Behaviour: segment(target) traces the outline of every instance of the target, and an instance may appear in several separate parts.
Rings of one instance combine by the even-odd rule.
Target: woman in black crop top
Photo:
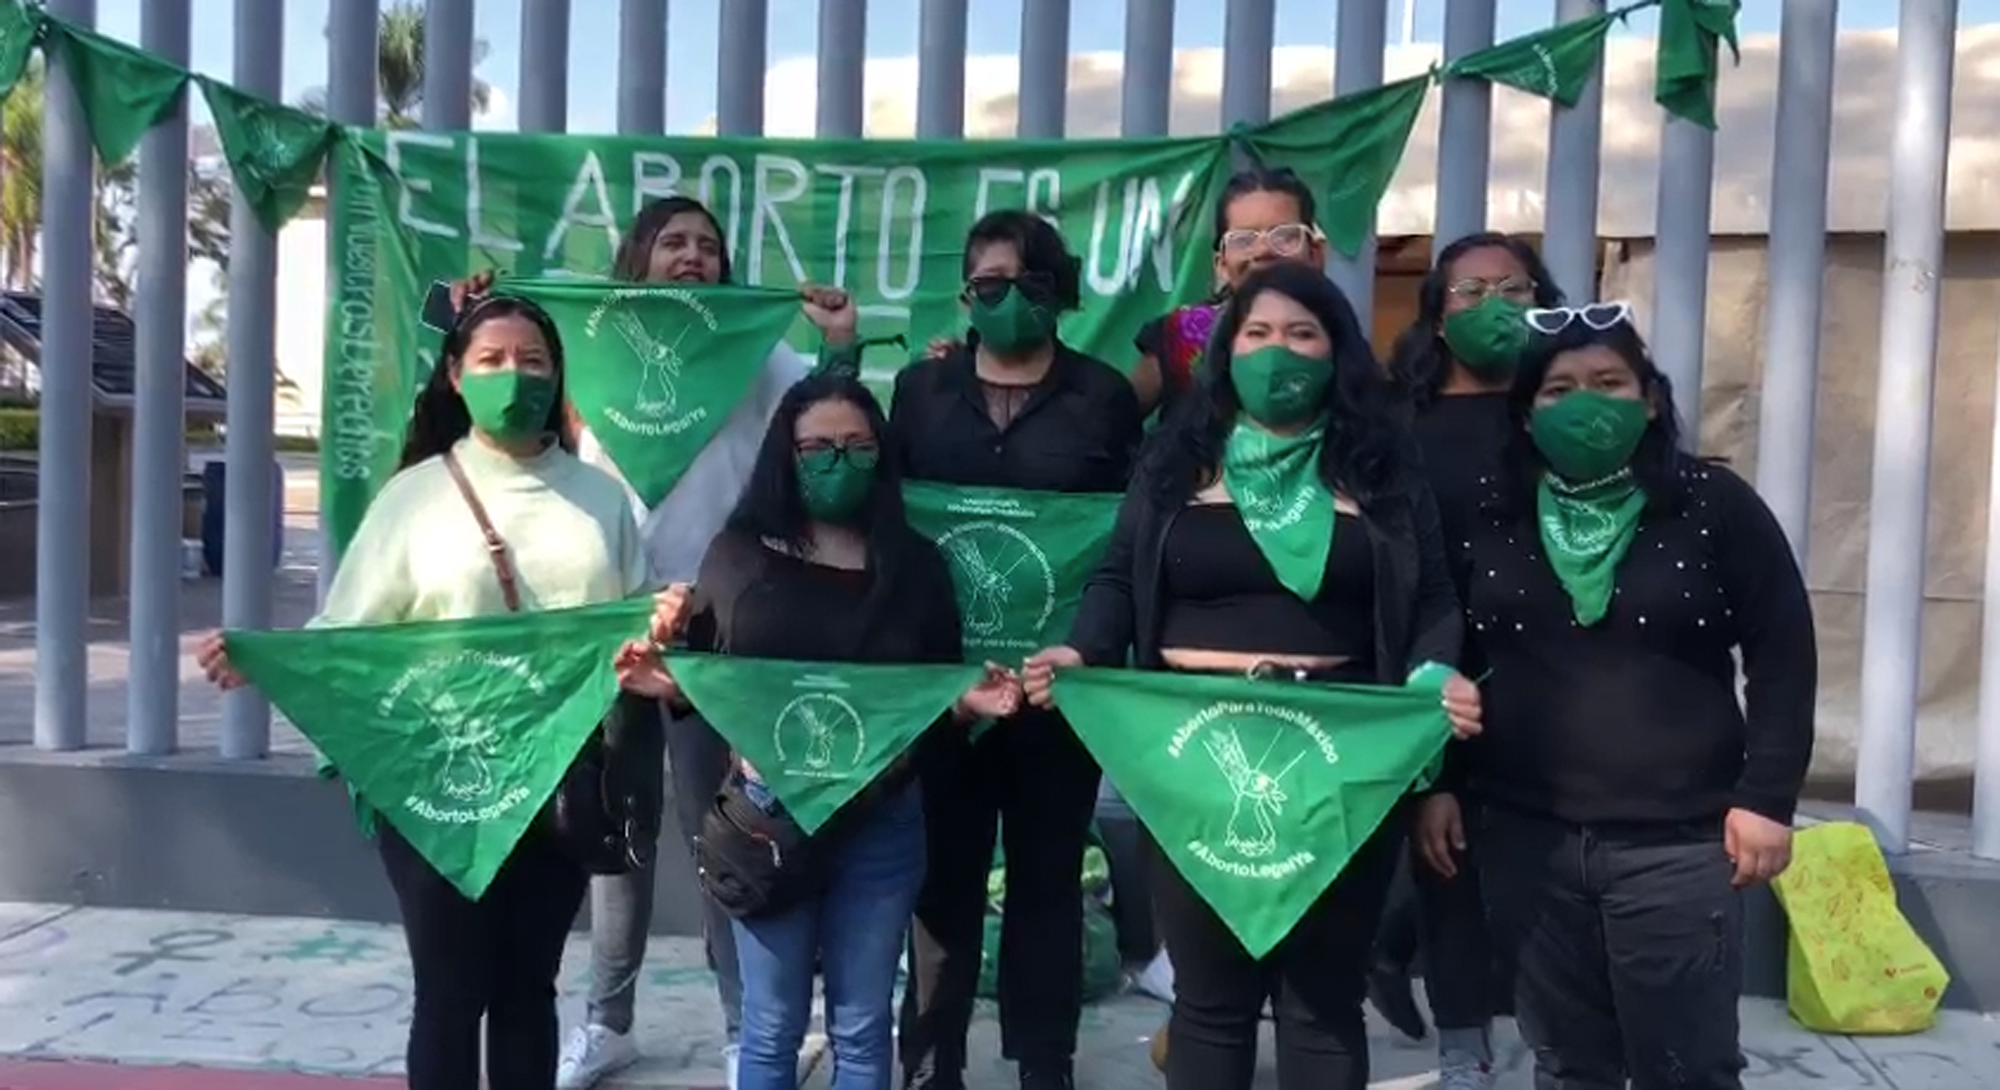
[[[1197,385],[1149,441],[1119,515],[1106,557],[1086,589],[1067,645],[1031,657],[1023,679],[1031,701],[1048,702],[1053,671],[1066,665],[1122,666],[1271,677],[1273,684],[1334,680],[1400,685],[1420,663],[1456,661],[1461,629],[1432,501],[1410,441],[1387,408],[1381,376],[1349,302],[1318,270],[1280,263],[1246,277],[1220,316]],[[1246,1090],[1251,1084],[1260,1014],[1269,999],[1279,1022],[1279,1073],[1285,1090],[1361,1090],[1368,1085],[1368,1047],[1362,1006],[1375,926],[1404,835],[1402,822],[1391,814],[1277,949],[1256,960],[1164,857],[1155,870],[1154,908],[1175,973],[1176,993],[1166,1065],[1168,1090]],[[1464,678],[1454,678],[1445,691],[1455,727],[1462,735],[1478,730],[1478,693]]]
[[[963,653],[954,586],[942,555],[906,523],[895,467],[879,457],[885,421],[875,398],[854,379],[821,374],[793,386],[777,408],[744,496],[705,557],[688,602],[685,635],[691,650],[791,661],[959,663]],[[833,840],[823,845],[829,882],[818,896],[791,907],[733,921],[742,989],[742,1037],[736,1085],[746,1090],[794,1090],[798,1053],[810,1025],[814,972],[824,965],[828,1027],[837,1085],[889,1086],[892,1061],[892,994],[909,922],[924,872],[925,828],[913,756],[907,752],[844,810]],[[991,671],[984,682],[962,696],[941,730],[1019,710],[1018,683],[1003,672]],[[687,714],[671,676],[671,661],[627,654],[627,683],[656,693]],[[739,761],[735,774],[752,803],[774,814],[783,814],[753,768]]]
[[[1759,496],[1734,473],[1680,452],[1670,384],[1654,365],[1622,302],[1528,312],[1528,323],[1541,334],[1523,358],[1509,397],[1512,436],[1499,485],[1472,530],[1467,616],[1492,674],[1485,684],[1487,732],[1472,746],[1454,748],[1450,779],[1463,788],[1495,938],[1518,957],[1517,1016],[1545,1080],[1570,1085],[1738,1090],[1742,1081],[1736,1009],[1743,975],[1740,888],[1774,878],[1789,861],[1790,825],[1814,745],[1816,644],[1809,598],[1790,546]],[[1417,838],[1426,857],[1440,858],[1460,805],[1451,793],[1425,799]]]

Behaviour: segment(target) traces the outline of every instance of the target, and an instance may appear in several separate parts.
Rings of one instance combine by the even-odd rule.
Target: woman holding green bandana
[[[1279,262],[1246,277],[1220,313],[1196,386],[1147,443],[1103,562],[1087,586],[1067,645],[1030,658],[1022,680],[1031,703],[1049,704],[1056,670],[1087,664],[1251,676],[1275,685],[1339,682],[1401,686],[1418,665],[1458,658],[1462,621],[1446,567],[1437,516],[1413,443],[1386,400],[1379,369],[1350,303],[1320,272]],[[1362,1090],[1370,1081],[1364,1004],[1375,927],[1404,842],[1403,820],[1392,812],[1282,942],[1264,959],[1254,958],[1164,854],[1154,866],[1154,914],[1174,968],[1176,990],[1165,1069],[1168,1090],[1247,1090],[1252,1084],[1261,1016],[1268,1000],[1277,1020],[1279,1085],[1287,1090]],[[1479,693],[1456,676],[1445,687],[1445,709],[1461,738],[1479,731]]]
[[[1513,432],[1500,479],[1473,533],[1467,616],[1487,662],[1486,731],[1477,746],[1455,753],[1478,832],[1473,841],[1496,942],[1517,960],[1517,1019],[1546,1082],[1568,1086],[1660,1086],[1737,1090],[1743,1066],[1736,1019],[1743,965],[1741,889],[1773,879],[1790,861],[1790,825],[1813,748],[1817,658],[1811,605],[1791,548],[1767,508],[1743,479],[1679,450],[1671,387],[1650,359],[1623,302],[1528,311],[1537,338],[1521,361],[1508,401]],[[1425,800],[1418,837],[1426,857],[1439,858],[1456,800],[1442,794]]]

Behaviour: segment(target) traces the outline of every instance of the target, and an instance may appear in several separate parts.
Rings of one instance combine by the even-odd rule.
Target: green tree
[[[407,129],[419,126],[423,102],[424,64],[424,9],[420,0],[395,0],[380,12],[378,26],[377,73],[377,124],[384,128]],[[470,104],[474,116],[484,114],[490,105],[492,86],[475,76],[472,82]],[[324,117],[328,108],[327,89],[321,87],[308,90],[299,103],[300,108]],[[480,39],[473,42],[472,58],[475,69],[485,58],[489,49],[487,41]]]

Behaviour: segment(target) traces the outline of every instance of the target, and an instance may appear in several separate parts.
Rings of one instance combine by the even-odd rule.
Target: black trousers
[[[1262,959],[1255,959],[1165,856],[1153,860],[1155,916],[1175,971],[1175,992],[1166,1069],[1166,1090],[1249,1090],[1253,1083],[1260,1022],[1268,999],[1276,1021],[1278,1083],[1281,1090],[1365,1090],[1369,1083],[1369,1052],[1364,1010],[1367,973],[1386,895],[1405,841],[1405,815],[1400,809],[1387,819],[1283,941]]]
[[[399,904],[413,968],[414,1007],[406,1058],[409,1090],[479,1090],[481,1070],[481,1022],[484,1017],[487,1083],[490,1090],[552,1090],[558,1058],[555,984],[566,940],[587,889],[587,876],[546,834],[530,829],[479,902],[468,900],[412,848],[386,821],[380,822],[378,848]]]
[[[1740,1090],[1744,1059],[1740,1050],[1738,1009],[1743,973],[1742,904],[1730,881],[1734,868],[1723,853],[1720,825],[1576,826],[1494,807],[1480,813],[1477,839],[1495,940],[1516,953],[1517,1014],[1522,1035],[1535,1054],[1537,1090],[1624,1090],[1628,1079],[1633,1090]]]
[[[1083,963],[1082,861],[1101,774],[1095,763],[1059,714],[1032,710],[996,725],[970,744],[959,731],[941,730],[926,741],[921,757],[928,850],[926,879],[918,900],[911,935],[910,977],[901,1008],[899,1049],[906,1079],[941,1088],[960,1086],[981,963],[988,881],[997,829],[1005,855],[1006,884],[998,978],[1002,1055],[1027,1067],[1067,1065],[1076,1048]]]

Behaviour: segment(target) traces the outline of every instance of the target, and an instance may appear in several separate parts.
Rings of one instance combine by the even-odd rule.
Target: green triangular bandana
[[[1406,687],[1303,684],[1209,675],[1085,668],[1059,671],[1053,694],[1066,719],[1167,855],[1254,957],[1263,957],[1286,936],[1407,792],[1451,736],[1440,698],[1448,669],[1420,669]]]
[[[669,661],[673,676],[689,702],[760,775],[805,832],[814,833],[934,725],[982,675],[982,668],[968,665],[887,665],[769,660],[733,656],[674,653]]]
[[[688,467],[754,385],[771,352],[802,313],[797,292],[717,285],[643,284],[569,278],[499,280],[493,290],[530,299],[548,311],[562,334],[567,395],[596,439],[645,505],[653,508],[670,493]]]
[[[161,121],[174,106],[191,73],[148,52],[119,40],[50,19],[48,47],[60,50],[76,82],[78,96],[90,126],[92,142],[105,166],[122,163],[133,153],[146,131]]]
[[[1603,43],[1615,16],[1603,13],[1567,22],[1471,54],[1446,67],[1444,74],[1450,77],[1479,78],[1511,87],[1555,101],[1565,107],[1574,107],[1602,55]]]
[[[903,487],[908,519],[913,528],[936,543],[949,563],[958,595],[966,659],[970,662],[998,661],[1008,664],[1065,639],[1085,582],[1103,556],[1121,497],[1114,494],[1073,494],[966,487],[912,482]]]
[[[645,598],[573,609],[434,622],[225,634],[230,662],[320,750],[366,804],[386,817],[421,855],[468,898],[481,897],[616,696],[613,656],[626,640],[644,638],[654,603]]]

